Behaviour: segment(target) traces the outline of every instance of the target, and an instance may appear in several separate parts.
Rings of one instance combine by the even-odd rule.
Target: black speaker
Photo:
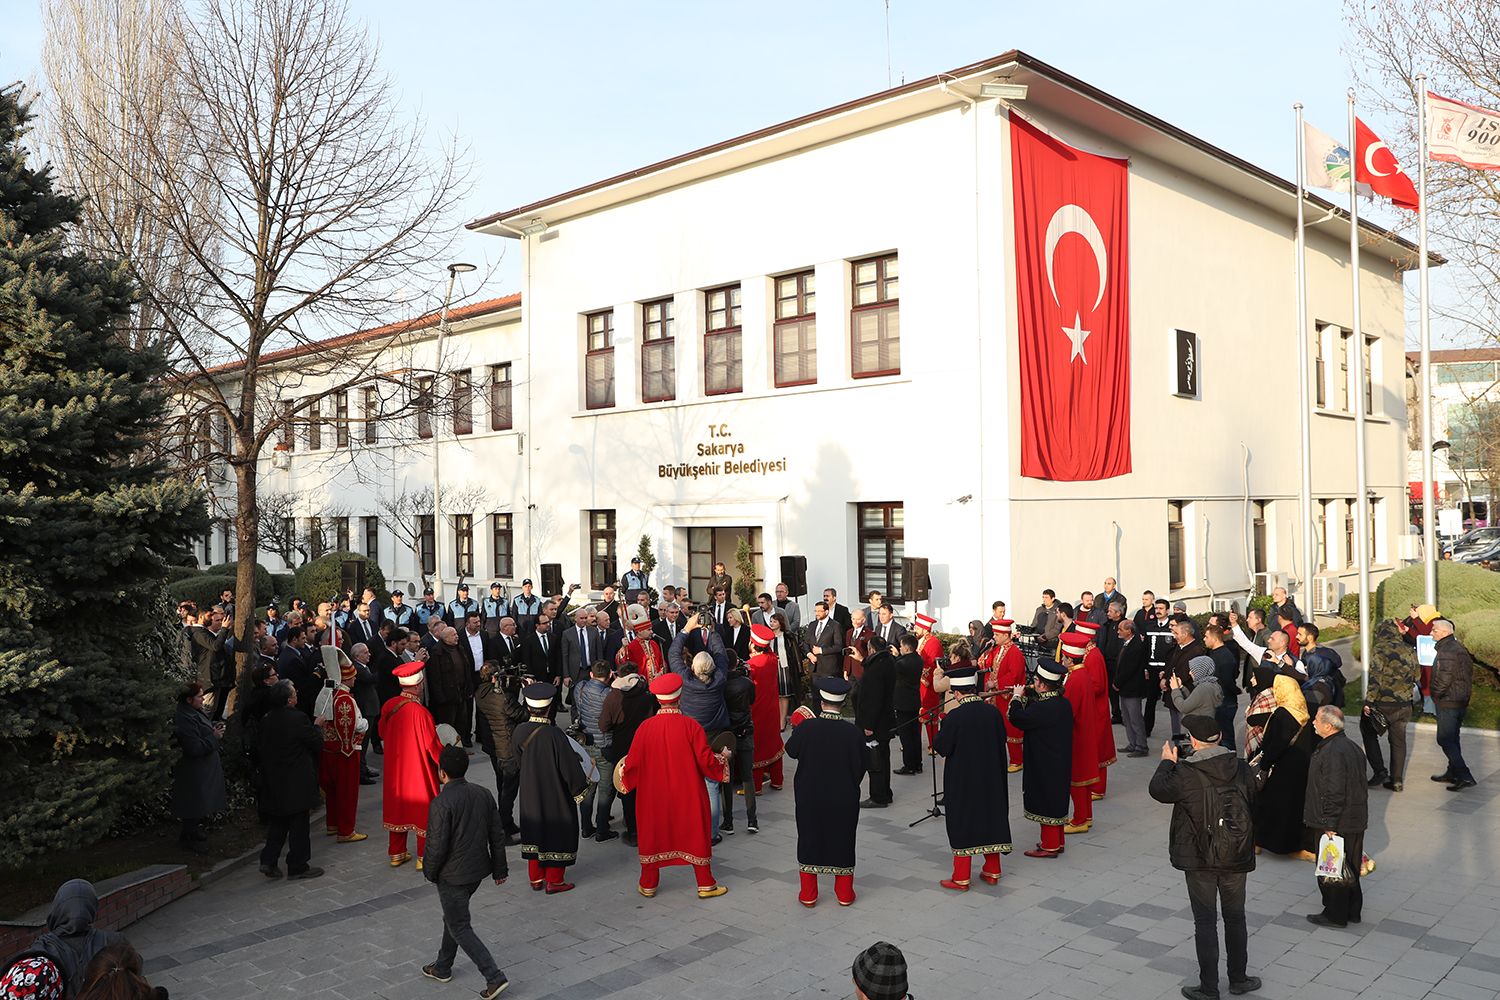
[[[544,597],[550,597],[560,595],[564,588],[561,565],[556,563],[541,564],[541,592]]]
[[[928,562],[927,558],[904,557],[902,561],[902,593],[904,601],[909,602],[923,601],[928,599],[931,584],[928,572]]]
[[[807,561],[805,556],[798,555],[792,556],[785,555],[780,557],[780,582],[785,583],[788,589],[788,595],[793,598],[807,595],[807,580],[806,573]]]

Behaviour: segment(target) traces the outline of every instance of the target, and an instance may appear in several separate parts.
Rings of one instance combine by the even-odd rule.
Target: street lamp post
[[[428,401],[428,419],[432,422],[431,426],[433,446],[433,508],[434,590],[440,604],[444,597],[442,579],[442,514],[440,496],[440,421],[433,420],[442,369],[442,354],[448,329],[448,317],[452,294],[457,274],[476,270],[475,265],[464,263],[448,264],[449,279],[439,323],[436,354],[434,360],[433,394]]]

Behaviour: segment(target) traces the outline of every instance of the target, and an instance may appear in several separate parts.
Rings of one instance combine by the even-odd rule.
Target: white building
[[[1448,442],[1452,447],[1438,447],[1433,454],[1436,508],[1460,511],[1459,520],[1466,526],[1495,522],[1490,511],[1490,485],[1485,472],[1493,473],[1500,455],[1493,443],[1500,420],[1500,349],[1431,350],[1433,403],[1432,431],[1435,443]],[[1414,521],[1420,517],[1421,491],[1421,453],[1419,432],[1412,435],[1408,463],[1408,481]],[[1407,358],[1413,376],[1412,419],[1418,427],[1420,419],[1416,406],[1415,380],[1420,378],[1420,353],[1409,351]]]
[[[479,396],[468,435],[439,420],[443,481],[482,478],[494,502],[443,528],[443,580],[535,577],[547,561],[594,588],[617,576],[646,534],[659,561],[654,582],[691,583],[697,597],[715,559],[733,567],[736,539],[751,539],[759,591],[776,583],[780,555],[805,555],[811,592],[832,585],[851,608],[873,587],[900,598],[902,555],[928,559],[931,609],[952,630],[1005,598],[1013,616],[1027,620],[1044,586],[1068,601],[1114,575],[1135,607],[1143,587],[1201,608],[1279,580],[1301,590],[1296,337],[1292,185],[1024,54],[1013,52],[471,222],[470,228],[522,242],[524,311],[510,307],[458,321],[442,364]],[[1018,312],[1009,107],[1066,144],[1128,161],[1129,333],[1130,473],[1107,479],[1069,483],[1022,476]],[[1308,365],[1323,393],[1312,418],[1315,504],[1324,600],[1355,575],[1353,374],[1347,216],[1336,216],[1308,234],[1308,310],[1319,336]],[[1394,568],[1405,522],[1402,268],[1413,264],[1414,246],[1362,222],[1362,304],[1368,379],[1373,571]],[[432,453],[411,429],[364,450],[352,437],[343,469],[300,446],[278,475],[347,504],[351,517],[379,517],[375,492],[423,488]],[[372,541],[392,582],[420,584],[414,557],[396,550],[377,523]],[[489,432],[488,382],[495,365],[508,365],[511,423]],[[1200,379],[1191,396],[1176,394],[1177,331],[1193,331]],[[982,84],[1024,85],[1024,101],[984,98]],[[878,352],[856,351],[850,337],[874,324],[878,312]],[[1329,206],[1310,197],[1309,218],[1321,218]],[[515,553],[508,565],[495,552],[499,538]]]

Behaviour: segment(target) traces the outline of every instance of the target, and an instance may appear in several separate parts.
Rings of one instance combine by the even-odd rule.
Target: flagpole
[[[1437,606],[1437,553],[1435,523],[1435,493],[1431,395],[1432,391],[1428,285],[1428,230],[1426,201],[1428,169],[1428,112],[1425,74],[1420,73],[1415,76],[1418,99],[1419,143],[1418,212],[1419,234],[1419,263],[1420,399],[1422,447],[1422,497],[1424,581],[1425,604]]]
[[[1308,393],[1309,333],[1307,319],[1305,266],[1305,222],[1304,213],[1306,184],[1303,115],[1303,105],[1299,102],[1294,105],[1296,125],[1296,163],[1297,201],[1296,212],[1297,222],[1295,254],[1299,390],[1298,394],[1301,459],[1300,474],[1300,529],[1303,557],[1303,606],[1312,614],[1312,581],[1315,570],[1316,542],[1312,530],[1310,415]]]
[[[1363,679],[1363,691],[1368,693],[1371,650],[1369,552],[1370,541],[1369,506],[1366,458],[1366,414],[1365,399],[1367,376],[1365,364],[1364,337],[1361,324],[1359,239],[1357,198],[1359,185],[1357,170],[1351,170],[1350,187],[1351,250],[1353,351],[1355,363],[1355,421],[1357,494],[1355,536],[1359,575],[1359,599],[1360,657]],[[1349,149],[1354,156],[1358,155],[1354,88],[1348,88],[1348,119]]]

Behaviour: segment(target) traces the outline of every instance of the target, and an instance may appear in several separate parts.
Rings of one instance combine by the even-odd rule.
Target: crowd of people
[[[445,924],[437,960],[422,973],[447,982],[460,948],[479,966],[490,998],[509,984],[469,921],[469,900],[485,879],[507,879],[506,847],[518,847],[533,891],[567,893],[581,840],[620,841],[637,851],[640,895],[656,896],[664,868],[691,866],[701,900],[724,894],[712,871],[713,849],[738,830],[758,834],[757,796],[784,787],[783,758],[793,758],[800,903],[816,906],[821,876],[830,876],[838,905],[853,905],[859,812],[894,802],[893,776],[913,777],[946,760],[939,792],[954,867],[942,887],[967,893],[976,856],[982,880],[994,885],[1013,846],[1007,774],[1021,772],[1022,816],[1039,827],[1028,858],[1058,859],[1069,837],[1090,834],[1118,758],[1146,756],[1164,704],[1170,734],[1150,794],[1173,805],[1170,860],[1187,873],[1203,978],[1190,1000],[1217,997],[1216,894],[1225,917],[1231,992],[1249,991],[1243,911],[1246,873],[1261,850],[1313,861],[1330,837],[1341,838],[1348,871],[1323,882],[1325,906],[1312,922],[1340,926],[1360,920],[1359,878],[1375,865],[1362,851],[1368,787],[1402,792],[1413,699],[1431,698],[1450,791],[1473,786],[1458,739],[1474,667],[1448,621],[1427,605],[1375,627],[1369,694],[1359,718],[1364,751],[1344,736],[1344,664],[1280,587],[1269,608],[1197,617],[1148,591],[1133,614],[1113,579],[1070,604],[1048,589],[1028,621],[1016,621],[999,600],[960,637],[946,639],[926,613],[903,622],[878,590],[852,610],[828,587],[806,621],[783,583],[748,607],[733,607],[722,564],[697,602],[687,589],[665,585],[655,600],[637,560],[617,587],[575,608],[576,585],[551,598],[535,594],[530,579],[513,598],[497,583],[477,602],[463,585],[446,605],[429,588],[413,607],[397,591],[385,604],[371,591],[317,607],[272,608],[251,632],[257,651],[247,703],[234,709],[232,607],[182,608],[184,660],[198,676],[179,698],[176,725],[181,751],[172,803],[185,849],[203,850],[201,820],[225,807],[219,748],[226,712],[237,711],[268,836],[259,871],[268,878],[313,879],[310,813],[326,802],[326,833],[341,845],[367,839],[355,826],[360,786],[380,782],[390,865],[414,864],[438,888]],[[466,780],[476,743],[491,761],[497,795]]]

